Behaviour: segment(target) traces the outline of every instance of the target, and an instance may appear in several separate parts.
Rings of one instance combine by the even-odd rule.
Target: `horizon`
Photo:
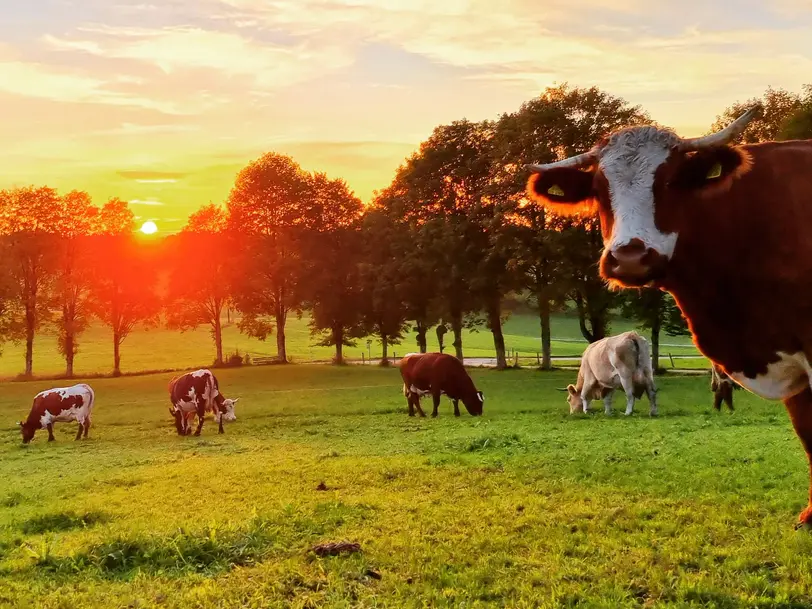
[[[606,0],[554,1],[539,9],[525,0],[512,1],[496,10],[477,0],[446,5],[340,0],[266,3],[256,0],[168,1],[163,7],[127,1],[109,5],[96,0],[36,0],[4,19],[0,59],[0,100],[10,118],[0,130],[3,140],[16,142],[2,153],[0,188],[46,184],[64,193],[74,188],[87,191],[97,204],[113,196],[129,201],[139,223],[155,221],[161,234],[179,230],[191,212],[210,202],[222,205],[240,168],[269,150],[291,155],[305,169],[344,179],[365,204],[391,181],[397,168],[438,125],[460,119],[495,119],[541,93],[545,87],[567,82],[574,87],[596,86],[648,111],[653,119],[688,137],[701,134],[729,104],[760,96],[768,86],[799,90],[812,67],[812,19],[799,0],[783,0],[766,9],[751,1],[713,7],[691,0],[677,16],[664,4],[649,5],[639,0],[624,0],[610,8]]]

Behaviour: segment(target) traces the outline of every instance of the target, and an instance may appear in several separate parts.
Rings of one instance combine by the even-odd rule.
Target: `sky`
[[[154,220],[161,231],[179,230],[190,212],[210,202],[223,203],[240,168],[269,150],[291,155],[305,169],[343,178],[363,201],[388,184],[401,163],[437,125],[460,119],[494,119],[554,85],[596,86],[646,108],[654,119],[686,136],[701,135],[728,104],[762,95],[769,85],[799,92],[812,73],[812,0],[680,0],[357,0],[4,0],[0,10],[0,189],[31,184],[88,191],[99,205],[112,196],[128,200],[140,221]]]

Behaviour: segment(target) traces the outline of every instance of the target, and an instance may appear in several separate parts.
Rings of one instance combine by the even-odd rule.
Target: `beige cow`
[[[611,414],[612,397],[615,389],[621,388],[626,395],[626,415],[632,415],[635,399],[640,399],[645,392],[650,402],[650,416],[657,416],[656,392],[648,342],[636,332],[631,331],[605,338],[588,345],[583,354],[576,384],[567,387],[569,405],[571,414],[579,411],[588,412],[591,399],[603,399],[605,414]]]

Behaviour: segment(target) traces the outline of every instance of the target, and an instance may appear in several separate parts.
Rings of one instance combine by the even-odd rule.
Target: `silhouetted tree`
[[[215,365],[223,365],[222,314],[230,295],[230,278],[237,266],[236,245],[230,235],[226,232],[227,218],[224,208],[209,203],[190,215],[187,224],[178,235],[170,238],[172,243],[169,256],[170,277],[168,295],[167,326],[184,332],[204,324],[209,325],[215,348]]]
[[[740,143],[754,143],[777,140],[781,131],[783,123],[800,108],[802,104],[801,96],[783,89],[776,89],[769,87],[761,98],[751,98],[744,102],[736,102],[724,110],[722,114],[718,116],[707,133],[715,132],[725,127],[754,105],[761,104],[761,110],[759,115],[749,122],[745,129],[733,142]]]
[[[302,270],[301,251],[301,235],[310,223],[318,219],[310,178],[291,157],[275,153],[267,153],[244,168],[238,175],[227,202],[229,231],[239,243],[242,254],[232,281],[232,292],[236,309],[242,313],[240,330],[263,341],[275,328],[277,339],[277,357],[282,364],[287,362],[285,327],[288,314],[293,311],[301,314],[302,296],[299,281]]]
[[[785,118],[781,124],[777,139],[781,140],[804,139],[812,139],[812,85],[805,85],[800,105],[790,114]]]
[[[55,283],[54,290],[59,314],[56,320],[58,332],[58,349],[65,358],[66,366],[66,376],[70,379],[74,374],[75,358],[79,350],[79,337],[87,328],[91,320],[90,293],[92,285],[93,259],[92,240],[99,229],[100,209],[93,205],[90,197],[85,191],[72,191],[61,197],[62,211],[57,229],[58,235],[55,241]]]
[[[356,345],[354,340],[364,335],[364,297],[359,265],[364,252],[360,220],[363,204],[349,189],[342,179],[331,180],[322,174],[314,174],[310,178],[313,206],[310,219],[302,237],[308,251],[305,274],[306,300],[311,310],[310,326],[312,335],[321,338],[317,344],[324,346],[334,346],[336,350],[334,364],[344,364],[343,347]],[[318,214],[320,208],[324,214]]]
[[[138,324],[156,325],[161,303],[156,293],[157,276],[155,260],[151,257],[147,244],[137,241],[133,232],[134,220],[132,213],[126,214],[120,200],[112,199],[102,208],[101,213],[104,234],[94,239],[95,257],[95,269],[92,299],[94,313],[111,329],[113,335],[114,375],[121,375],[121,358],[120,351],[122,343]]]
[[[56,259],[55,243],[56,237],[54,233],[59,222],[62,209],[60,198],[53,188],[29,186],[0,191],[0,232],[6,240],[8,257],[2,262],[9,267],[14,287],[14,296],[24,314],[23,324],[13,324],[13,338],[25,340],[25,377],[33,376],[33,351],[35,335],[44,321],[49,320],[53,306],[53,289]]]

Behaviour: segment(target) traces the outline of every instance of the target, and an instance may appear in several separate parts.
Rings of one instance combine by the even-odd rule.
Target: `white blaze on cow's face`
[[[622,249],[636,242],[667,260],[673,256],[678,236],[676,232],[664,232],[657,227],[655,220],[655,205],[654,186],[656,170],[664,164],[680,139],[672,133],[652,127],[639,127],[618,132],[609,139],[600,156],[599,166],[606,180],[612,217],[612,231],[605,240],[605,248],[607,252],[616,256],[622,255]]]

